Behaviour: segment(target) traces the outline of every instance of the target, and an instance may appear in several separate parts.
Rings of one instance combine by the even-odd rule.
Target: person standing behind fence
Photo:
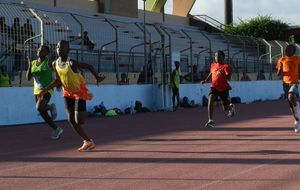
[[[34,79],[34,91],[33,93],[35,97],[36,104],[36,108],[39,113],[44,120],[53,130],[51,134],[51,139],[58,139],[63,132],[63,129],[57,126],[54,121],[57,115],[56,108],[55,104],[53,103],[50,105],[48,104],[54,91],[52,90],[47,91],[42,97],[38,98],[38,94],[42,91],[42,89],[48,86],[52,81],[52,65],[47,56],[49,52],[49,47],[43,44],[37,51],[37,60],[31,61],[28,57],[28,67],[26,75],[27,80]],[[48,111],[51,113],[51,117],[49,116]]]
[[[213,128],[214,126],[213,116],[215,101],[219,96],[222,102],[223,108],[223,109],[226,113],[228,117],[233,117],[235,113],[234,105],[231,102],[229,96],[229,90],[231,90],[231,86],[229,85],[228,80],[231,77],[232,73],[232,69],[229,65],[224,63],[225,55],[223,51],[217,51],[215,54],[215,62],[211,64],[210,73],[208,76],[205,80],[201,82],[202,84],[206,82],[211,78],[211,88],[209,93],[208,108],[208,121],[205,125],[205,127]]]
[[[34,33],[33,28],[31,22],[31,20],[30,19],[26,19],[26,23],[24,23],[23,28],[24,41],[25,40],[26,40],[34,36]]]
[[[180,87],[180,70],[179,72],[180,63],[179,61],[175,61],[175,68],[172,73],[171,78],[172,94],[173,111],[175,111],[179,108],[180,104],[179,85]],[[177,104],[175,104],[175,103],[175,98],[177,102]]]
[[[2,17],[1,15],[0,20],[0,32],[3,33],[9,34],[10,32],[10,27],[6,24],[5,17]]]
[[[10,87],[12,86],[11,83],[10,77],[7,71],[7,67],[6,65],[2,65],[0,68],[0,87]]]
[[[297,48],[293,45],[291,44],[287,46],[285,51],[286,55],[278,60],[276,68],[277,68],[277,74],[278,76],[282,75],[283,88],[285,95],[287,98],[288,103],[293,116],[295,120],[294,123],[294,130],[295,132],[299,132],[300,128],[300,106],[299,102],[296,101],[296,96],[298,93],[298,85],[299,81],[298,74],[298,66],[300,63],[300,57],[295,55],[296,49]]]
[[[24,37],[22,32],[22,28],[20,24],[20,20],[19,17],[15,17],[14,20],[13,24],[11,28],[11,32],[13,40],[14,40],[14,44],[13,48],[14,52],[14,67],[13,65],[14,71],[18,71],[21,69],[21,65],[22,53],[20,48],[22,47],[24,41],[23,40]]]
[[[241,81],[251,81],[250,77],[248,76],[246,72],[243,72],[243,74],[240,80]]]
[[[257,80],[266,80],[264,70],[261,69],[258,73],[257,76]]]
[[[90,150],[95,148],[95,145],[92,139],[88,136],[84,130],[81,125],[84,124],[86,116],[86,101],[91,100],[93,96],[88,90],[86,86],[85,81],[83,77],[80,73],[80,69],[88,69],[95,77],[98,84],[106,78],[100,74],[100,77],[92,65],[71,60],[68,56],[69,50],[69,42],[63,40],[57,43],[57,53],[59,57],[53,63],[53,68],[55,68],[56,74],[56,80],[54,81],[46,88],[39,94],[42,96],[49,90],[61,84],[63,88],[63,96],[65,101],[65,105],[67,112],[68,120],[70,124],[73,128],[80,136],[83,140],[83,145],[77,150],[81,152]]]

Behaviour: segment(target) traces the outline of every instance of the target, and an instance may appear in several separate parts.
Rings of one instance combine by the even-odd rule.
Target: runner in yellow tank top
[[[57,43],[57,53],[59,57],[56,61],[52,62],[56,72],[56,80],[54,81],[46,88],[40,93],[40,97],[49,90],[57,86],[62,85],[63,89],[63,96],[65,100],[65,104],[67,112],[69,122],[74,129],[80,136],[83,140],[83,145],[77,151],[87,151],[95,148],[95,145],[93,141],[85,132],[81,126],[85,122],[86,116],[86,100],[90,100],[92,97],[91,93],[87,89],[83,76],[80,74],[79,69],[87,69],[93,74],[96,79],[98,84],[106,78],[101,75],[99,76],[93,66],[85,63],[81,63],[73,60],[70,60],[68,56],[69,50],[69,42],[63,40]]]
[[[62,84],[63,88],[63,95],[64,97],[68,97],[74,99],[90,100],[92,99],[92,95],[88,90],[86,87],[85,81],[83,77],[80,73],[76,73],[72,70],[71,65],[73,65],[73,61],[72,61],[68,58],[63,67],[60,66],[62,61],[60,57],[59,59],[56,60],[55,68]]]

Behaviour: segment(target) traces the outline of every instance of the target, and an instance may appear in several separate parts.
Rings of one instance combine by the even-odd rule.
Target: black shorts
[[[73,111],[85,112],[86,110],[86,101],[81,99],[74,99],[66,97],[64,97],[65,105],[65,106],[68,110]]]
[[[286,98],[290,92],[291,93],[292,93],[297,96],[298,94],[298,85],[296,84],[289,84],[283,83],[283,88]]]
[[[172,88],[173,95],[179,95],[179,88]]]
[[[209,95],[214,95],[217,101],[220,98],[223,104],[224,105],[228,105],[230,104],[229,97],[229,90],[221,91],[216,90],[218,89],[212,88],[211,87],[211,91],[210,89]]]
[[[48,103],[49,102],[51,98],[51,94],[48,92],[45,94],[44,95],[42,99],[46,101]],[[38,99],[38,95],[35,95],[35,100],[37,103]]]

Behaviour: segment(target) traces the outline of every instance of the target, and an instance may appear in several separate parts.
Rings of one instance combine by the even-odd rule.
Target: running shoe
[[[296,106],[294,108],[295,116],[299,118],[300,120],[300,106],[299,102],[296,102]]]
[[[58,139],[63,132],[63,129],[59,127],[57,127],[51,134],[51,139],[55,140]]]
[[[83,152],[91,150],[95,148],[95,145],[92,139],[88,140],[90,141],[85,140],[83,141],[83,145],[79,148],[78,149],[79,152]]]
[[[205,125],[206,128],[214,128],[214,124],[213,120],[209,120]]]
[[[227,116],[228,117],[233,117],[235,114],[235,108],[234,104],[231,103],[229,106],[232,108],[228,111]]]
[[[297,133],[299,132],[299,128],[300,122],[298,121],[294,121],[294,132]]]

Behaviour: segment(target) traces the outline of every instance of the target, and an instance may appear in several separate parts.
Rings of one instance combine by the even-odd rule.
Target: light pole
[[[224,9],[225,15],[225,24],[232,24],[233,20],[233,7],[232,0],[226,0],[224,1],[225,7],[225,11]]]
[[[145,73],[149,72],[147,71],[148,67],[147,62],[147,46],[146,31],[146,0],[143,0],[143,28],[144,32],[143,30],[144,40],[144,64],[146,69]],[[146,77],[146,81],[148,80],[147,78],[147,74]]]

